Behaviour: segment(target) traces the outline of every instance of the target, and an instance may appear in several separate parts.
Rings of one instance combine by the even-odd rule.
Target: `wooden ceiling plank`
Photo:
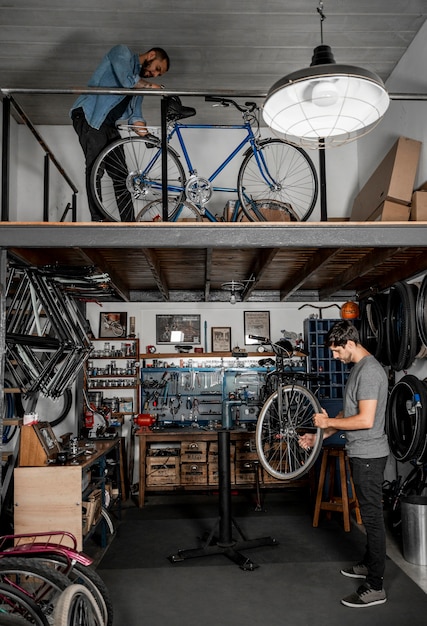
[[[295,292],[323,265],[331,261],[340,251],[340,249],[333,248],[315,249],[310,259],[302,269],[290,279],[289,279],[282,284],[280,288],[280,301],[285,301]]]
[[[262,277],[265,273],[279,251],[279,248],[268,249],[262,250],[262,252],[256,255],[256,259],[252,270],[249,274],[248,281],[242,295],[242,301],[245,302],[247,301]]]
[[[212,267],[212,263],[213,253],[212,248],[206,248],[205,275],[205,301],[208,302],[210,293],[211,283]]]
[[[427,256],[424,250],[418,256],[410,258],[406,263],[400,264],[398,268],[388,273],[387,276],[382,275],[380,280],[377,281],[376,284],[371,286],[370,293],[374,292],[382,292],[388,289],[397,282],[408,280],[408,277],[413,277],[427,272]]]
[[[325,288],[319,290],[319,300],[327,300],[335,293],[343,288],[357,278],[368,274],[373,269],[387,261],[397,254],[405,251],[408,248],[381,248],[372,250],[365,256],[355,263],[349,268],[345,270],[342,274],[333,278],[333,284]]]

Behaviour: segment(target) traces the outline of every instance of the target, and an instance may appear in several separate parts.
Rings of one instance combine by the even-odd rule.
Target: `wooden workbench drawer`
[[[214,462],[209,462],[208,467],[208,485],[219,485],[219,472],[218,463]],[[235,485],[235,468],[234,464],[231,464],[230,469],[230,483]]]
[[[235,484],[256,484],[256,472],[259,471],[259,463],[254,461],[250,459],[243,460],[239,459],[241,460],[236,460],[235,467]]]
[[[181,463],[181,485],[207,485],[207,463]]]
[[[208,454],[208,463],[218,463],[218,443],[216,442],[211,442],[209,443]],[[230,444],[230,458],[231,462],[234,462],[235,454],[235,445],[232,441]]]
[[[182,441],[181,446],[181,463],[206,463],[207,459],[207,441],[201,441],[193,440],[191,441]]]
[[[146,482],[147,486],[174,485],[178,485],[180,482],[180,475],[179,456],[174,456],[165,457],[157,456],[146,457]]]
[[[241,440],[236,442],[236,460],[258,460],[258,457],[256,449],[255,437],[245,440]]]

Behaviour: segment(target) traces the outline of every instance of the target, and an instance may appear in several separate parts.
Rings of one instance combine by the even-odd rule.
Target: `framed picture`
[[[211,332],[211,352],[231,352],[231,327],[212,327]]]
[[[159,344],[178,344],[183,343],[196,344],[200,344],[201,338],[201,316],[197,314],[183,314],[181,315],[156,315],[156,342]]]
[[[106,338],[127,337],[127,312],[113,313],[100,312],[99,334],[99,338]]]
[[[36,422],[33,426],[38,438],[41,445],[48,459],[56,458],[57,453],[60,452],[61,448],[49,422]]]
[[[263,337],[270,338],[270,315],[269,311],[244,311],[244,327],[245,345],[258,345],[261,343],[259,340],[250,338],[250,335],[254,335]]]

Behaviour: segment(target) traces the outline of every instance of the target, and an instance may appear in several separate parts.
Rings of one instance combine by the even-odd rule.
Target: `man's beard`
[[[144,60],[140,68],[139,75],[142,78],[148,77],[145,74],[150,63],[148,60]]]

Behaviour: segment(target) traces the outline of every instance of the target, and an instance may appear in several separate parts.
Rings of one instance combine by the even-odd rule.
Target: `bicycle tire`
[[[161,200],[162,194],[162,154],[160,142],[142,137],[130,137],[117,140],[104,149],[96,160],[91,172],[90,185],[91,191],[99,210],[108,221],[135,221],[135,216],[139,214],[143,208],[154,200]],[[172,148],[168,147],[167,172],[168,185],[172,186],[175,190],[168,194],[177,209],[184,197],[185,177],[184,170],[178,156]],[[120,199],[123,207],[118,206],[116,197]],[[115,177],[114,181],[111,175]]]
[[[28,558],[36,558],[54,565],[56,569],[68,577],[71,583],[85,586],[91,593],[100,608],[104,626],[112,626],[113,622],[113,607],[109,591],[102,579],[93,568],[84,565],[74,560],[70,569],[67,569],[69,565],[69,560],[64,556],[58,554],[52,555],[47,555],[43,553],[28,554]]]
[[[72,406],[72,393],[71,388],[66,388],[62,394],[57,398],[53,398],[40,394],[35,407],[34,412],[45,415],[47,420],[51,427],[55,427],[64,421],[68,414]],[[43,406],[43,410],[37,408],[37,404],[40,402]],[[25,406],[25,394],[23,397],[23,406]]]
[[[0,582],[4,584],[9,584],[15,588],[19,589],[35,602],[41,609],[45,615],[50,615],[58,596],[70,583],[69,579],[63,574],[55,569],[37,560],[11,556],[0,558]]]
[[[268,397],[262,408],[258,418],[256,430],[256,445],[258,457],[263,468],[273,477],[282,480],[291,480],[299,478],[308,472],[314,464],[322,447],[323,437],[322,430],[313,425],[313,414],[321,412],[320,404],[314,395],[306,388],[299,385],[285,384]],[[310,432],[316,435],[314,446],[308,450],[302,448],[299,444],[299,437],[306,432]]]
[[[318,194],[318,178],[315,168],[311,159],[302,148],[280,139],[267,139],[258,143],[257,152],[248,151],[240,167],[237,184],[240,203],[249,221],[306,221],[312,213],[316,203]],[[266,211],[257,210],[257,202],[272,202],[271,207]],[[297,219],[290,219],[293,215]],[[269,182],[268,176],[272,178]]]
[[[202,214],[190,202],[184,202],[177,206],[173,199],[170,203],[168,198],[168,222],[178,222],[182,220],[187,221],[202,221]],[[141,222],[145,221],[152,222],[159,222],[163,221],[163,203],[161,198],[148,203],[145,207],[143,207],[136,217],[136,222]]]
[[[420,338],[423,345],[427,347],[427,274],[423,279],[420,286],[417,297],[416,306],[416,317],[418,334]]]
[[[23,625],[30,623],[36,626],[49,626],[49,622],[38,605],[25,594],[9,585],[0,582],[0,608],[1,624],[6,626],[6,624],[20,623]],[[7,618],[17,617],[18,616],[23,617],[19,622],[7,621]]]
[[[84,585],[72,584],[62,593],[58,600],[54,613],[54,620],[55,626],[102,626],[104,623],[98,606],[88,589]]]
[[[395,384],[390,393],[387,404],[386,413],[386,431],[391,451],[394,457],[401,462],[414,459],[418,459],[425,454],[427,427],[427,386],[414,375],[405,375]]]
[[[361,344],[384,365],[389,365],[385,343],[385,328],[386,306],[387,295],[383,294],[377,294],[361,302],[360,313],[360,334]]]
[[[401,282],[397,282],[390,289],[387,301],[386,330],[386,342],[388,359],[391,367],[396,371],[407,370],[414,360],[419,348],[419,341],[416,327],[415,304],[414,286]]]

